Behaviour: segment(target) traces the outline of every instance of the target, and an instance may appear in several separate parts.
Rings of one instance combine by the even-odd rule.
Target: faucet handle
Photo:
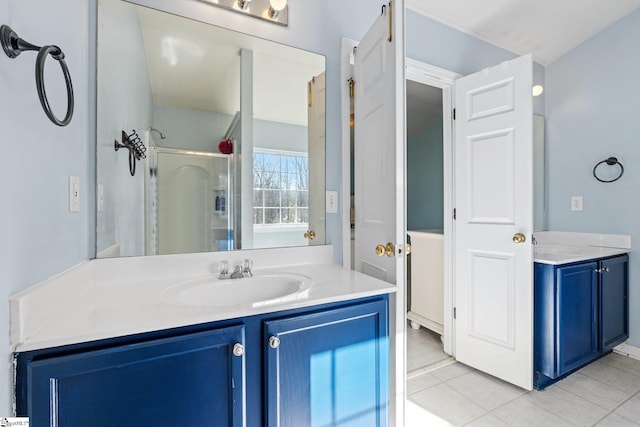
[[[218,263],[218,267],[219,277],[221,278],[225,278],[228,276],[229,272],[229,262],[226,260],[222,260]]]
[[[253,262],[251,259],[247,258],[246,257],[243,261],[243,272],[248,275],[250,276],[254,275],[252,273]]]

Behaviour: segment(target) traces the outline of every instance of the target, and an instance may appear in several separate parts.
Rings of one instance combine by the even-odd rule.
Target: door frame
[[[406,73],[405,79],[442,89],[443,97],[443,186],[443,214],[444,250],[444,318],[443,348],[445,353],[455,356],[455,323],[453,319],[453,309],[455,301],[454,280],[455,276],[454,261],[454,236],[455,230],[453,216],[455,188],[454,181],[454,162],[453,143],[454,139],[453,104],[453,99],[455,80],[463,75],[406,57],[405,62]]]
[[[444,179],[444,225],[444,324],[443,345],[445,353],[455,356],[455,324],[453,320],[453,308],[455,300],[454,277],[454,236],[455,230],[453,218],[454,187],[454,158],[453,154],[454,126],[452,118],[454,83],[462,75],[410,58],[405,58],[405,79],[443,89],[443,147]],[[342,203],[342,218],[343,266],[351,269],[351,244],[350,211],[351,198],[350,193],[350,179],[345,179],[351,175],[350,153],[350,130],[349,126],[350,102],[349,88],[346,82],[352,77],[353,49],[359,43],[350,39],[342,38],[341,55],[341,80],[345,83],[341,85],[342,127]]]
[[[454,341],[455,334],[453,318],[454,291],[454,233],[453,209],[454,193],[454,160],[453,153],[454,127],[452,114],[454,83],[462,75],[405,57],[405,75],[402,84],[405,92],[407,79],[443,89],[443,151],[444,173],[444,246],[445,250],[444,281],[444,323],[445,333],[443,337],[444,351],[449,354],[455,355]],[[350,118],[351,104],[349,81],[353,76],[354,48],[358,45],[357,41],[343,37],[341,41],[341,66],[340,71],[342,158],[341,218],[342,226],[342,266],[351,269],[351,186],[350,182],[351,170]],[[401,401],[395,400],[395,410],[391,411],[391,419],[403,420],[406,380],[406,353],[406,334],[402,333],[402,340],[395,341],[396,345],[402,342],[401,348],[390,348],[404,362],[391,371],[391,381],[397,384],[402,384],[403,392],[397,391],[396,397],[402,396]],[[402,289],[396,299],[396,309],[402,310],[404,322],[398,328],[404,332],[406,325],[406,274]],[[406,219],[406,204],[402,208],[402,217]],[[404,191],[406,196],[406,177],[403,177]],[[406,127],[406,114],[404,126]],[[406,134],[404,144],[406,146]],[[406,236],[406,224],[404,233]]]

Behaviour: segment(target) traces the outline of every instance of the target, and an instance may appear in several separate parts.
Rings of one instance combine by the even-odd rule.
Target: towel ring
[[[73,116],[74,104],[74,94],[69,70],[64,59],[65,57],[64,53],[58,46],[52,45],[43,46],[43,47],[36,46],[22,39],[7,25],[2,25],[0,28],[0,42],[4,51],[8,57],[15,58],[20,55],[23,51],[38,51],[35,70],[36,80],[36,86],[40,102],[48,118],[55,124],[59,126],[65,126],[69,124]],[[47,98],[43,75],[44,75],[44,65],[48,55],[50,55],[59,62],[64,76],[67,93],[67,110],[65,116],[62,120],[58,119],[52,111]]]
[[[624,168],[622,164],[618,160],[616,157],[610,157],[601,161],[594,166],[593,171],[593,176],[599,181],[605,183],[611,183],[616,181],[620,179],[624,172]],[[620,169],[619,175],[613,179],[609,180],[604,180],[598,177],[596,171],[598,167],[604,163],[610,166],[619,165]]]

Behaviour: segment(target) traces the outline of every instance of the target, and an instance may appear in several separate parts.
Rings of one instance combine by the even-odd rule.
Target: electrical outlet
[[[583,196],[572,196],[571,199],[571,211],[583,211]]]
[[[79,181],[79,177],[71,175],[69,177],[69,212],[79,212],[80,208],[80,196]]]
[[[336,191],[326,191],[326,213],[337,213],[338,211],[338,192]]]

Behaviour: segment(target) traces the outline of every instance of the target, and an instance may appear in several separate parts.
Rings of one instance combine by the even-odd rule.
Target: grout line
[[[434,363],[420,368],[415,369],[409,372],[407,372],[406,377],[407,380],[412,379],[450,365],[458,362],[452,357],[447,357],[449,358]]]

